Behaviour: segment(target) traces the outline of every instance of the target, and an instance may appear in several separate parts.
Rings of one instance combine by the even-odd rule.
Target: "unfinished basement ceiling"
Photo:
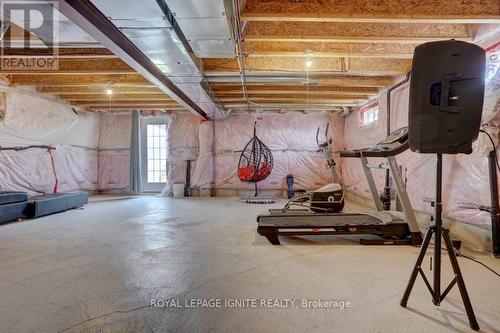
[[[414,0],[391,3],[358,0],[346,2],[314,0],[309,1],[227,0],[158,0],[135,1],[93,0],[81,2],[96,6],[128,40],[132,42],[199,110],[213,118],[226,117],[229,111],[248,110],[318,110],[343,111],[363,105],[402,79],[410,71],[413,49],[421,43],[452,38],[475,42],[500,30],[500,3],[496,0],[465,2],[459,0],[423,2]],[[72,105],[93,110],[193,110],[169,90],[164,89],[127,59],[67,17],[61,16],[60,21],[61,30],[60,69],[55,72],[0,72],[9,77],[11,84],[36,86],[39,92],[58,95]],[[34,56],[40,55],[40,50],[30,49],[29,53]],[[109,88],[114,92],[111,97],[105,93]],[[6,54],[20,52],[11,48]]]
[[[146,79],[117,56],[103,46],[86,32],[62,14],[57,17],[59,28],[58,70],[1,70],[0,74],[6,75],[12,86],[34,86],[39,93],[57,95],[63,100],[75,107],[95,111],[108,111],[137,109],[166,111],[167,110],[184,110],[182,106]],[[12,48],[3,50],[3,57],[46,57],[51,54],[40,41],[39,48],[22,49]],[[10,30],[4,37],[15,40],[25,32],[18,26],[27,26],[21,22],[6,22]],[[32,39],[46,41],[45,36],[36,36],[32,34]],[[107,94],[108,89],[112,91],[112,95]]]
[[[478,2],[448,1],[403,1],[391,2],[369,1],[324,1],[320,0],[304,1],[287,0],[279,1],[255,0],[239,1],[228,1],[239,9],[241,26],[241,58],[204,58],[204,68],[218,99],[228,108],[245,108],[249,101],[252,109],[283,108],[313,109],[330,105],[332,110],[343,107],[354,107],[364,104],[376,95],[399,81],[409,72],[414,48],[421,43],[446,39],[454,39],[475,42],[482,37],[477,32],[481,26],[490,25],[494,31],[500,29],[500,3],[495,0]],[[242,90],[240,73],[245,68],[247,87],[246,97]]]

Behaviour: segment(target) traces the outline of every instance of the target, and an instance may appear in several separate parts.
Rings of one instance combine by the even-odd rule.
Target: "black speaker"
[[[474,44],[453,40],[442,41],[425,43],[416,47],[414,52],[410,84],[409,115],[409,146],[411,150],[419,153],[468,154],[472,153],[472,142],[477,139],[480,126],[484,96],[486,51]]]

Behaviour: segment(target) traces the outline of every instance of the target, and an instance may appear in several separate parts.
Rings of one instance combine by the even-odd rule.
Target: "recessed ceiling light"
[[[310,60],[306,60],[305,64],[307,68],[310,68],[313,64],[312,60],[308,59]]]
[[[106,92],[107,95],[112,95],[113,93],[114,92],[110,89],[107,89]]]

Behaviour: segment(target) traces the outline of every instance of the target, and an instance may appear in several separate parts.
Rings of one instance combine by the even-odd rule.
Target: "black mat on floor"
[[[28,204],[28,216],[31,218],[35,218],[48,215],[53,214],[80,207],[83,205],[88,203],[88,194],[85,192],[69,192],[67,193],[61,193],[41,195],[31,197]]]

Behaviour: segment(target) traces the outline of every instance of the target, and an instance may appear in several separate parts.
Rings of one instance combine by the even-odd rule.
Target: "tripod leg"
[[[463,278],[454,250],[449,234],[449,230],[445,229],[442,231],[443,237],[450,260],[453,270],[455,274],[458,286],[464,305],[467,315],[469,320],[470,326],[473,330],[479,330],[479,326],[474,313]]]
[[[430,226],[427,231],[423,242],[413,270],[409,281],[400,304],[402,307],[406,307],[407,303],[409,297],[417,276],[419,271],[419,269],[423,260],[433,234],[435,231],[435,226]]]

